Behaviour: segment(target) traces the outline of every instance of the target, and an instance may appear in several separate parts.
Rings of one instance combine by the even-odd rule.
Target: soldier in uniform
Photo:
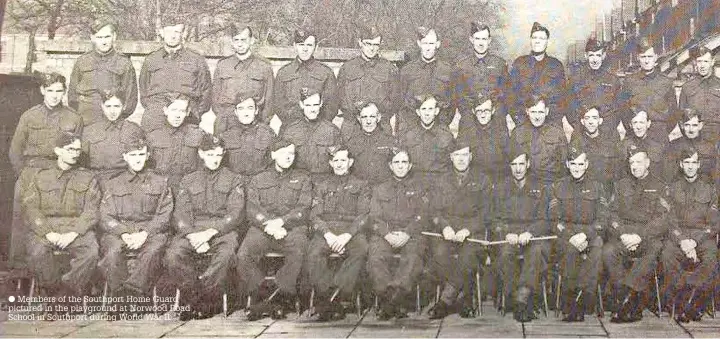
[[[677,165],[682,161],[681,154],[685,149],[692,148],[697,150],[702,163],[700,170],[705,180],[710,180],[717,185],[719,179],[716,164],[719,155],[716,140],[712,140],[706,133],[705,118],[701,115],[701,111],[690,108],[682,109],[682,116],[678,121],[682,135],[679,139],[673,140],[668,147],[664,159],[666,163],[665,168],[664,178],[666,182],[671,183],[682,176]]]
[[[94,230],[99,220],[99,210],[101,195],[98,183],[92,172],[76,166],[81,150],[80,136],[75,134],[60,134],[54,142],[54,152],[57,158],[56,166],[39,170],[35,176],[27,179],[29,183],[24,187],[22,193],[23,218],[30,231],[27,238],[28,266],[47,296],[61,296],[67,294],[79,296],[87,295],[98,260],[98,245]],[[53,253],[58,251],[69,253],[70,259],[70,270],[64,269],[59,256]]]
[[[181,320],[209,318],[216,314],[221,294],[229,288],[231,278],[229,274],[234,267],[236,253],[238,246],[238,233],[245,233],[240,227],[244,225],[245,215],[245,200],[242,176],[234,173],[221,164],[225,151],[225,146],[222,140],[210,135],[205,135],[198,149],[198,154],[203,161],[204,167],[183,177],[176,195],[174,218],[175,235],[170,241],[164,257],[164,263],[170,279],[181,291],[182,302],[191,306],[181,313]],[[198,261],[206,262],[205,266],[198,267]],[[209,256],[209,262],[202,259]]]
[[[187,32],[185,23],[180,21],[165,21],[160,33],[164,46],[147,56],[140,71],[139,80],[140,101],[145,111],[142,118],[141,126],[147,133],[164,125],[165,118],[163,116],[163,108],[166,104],[165,98],[168,93],[180,93],[190,98],[187,109],[189,113],[191,122],[199,123],[202,115],[210,109],[212,88],[210,71],[204,57],[184,46],[184,39]]]
[[[113,22],[101,21],[91,27],[91,39],[93,50],[82,55],[76,60],[69,80],[68,95],[68,102],[70,107],[74,108],[83,119],[83,123],[87,126],[94,122],[103,120],[100,108],[103,104],[102,96],[107,90],[115,89],[124,100],[124,106],[120,116],[122,120],[131,115],[137,106],[138,94],[136,75],[135,69],[128,56],[122,54],[116,50],[114,45],[117,34],[117,27]]]
[[[669,304],[678,306],[675,312],[677,320],[682,322],[699,321],[704,312],[706,300],[711,291],[716,273],[717,255],[718,250],[715,236],[718,232],[718,195],[713,181],[699,170],[706,164],[698,149],[690,146],[684,148],[679,154],[679,165],[684,176],[671,183],[669,191],[669,201],[673,209],[673,220],[661,255],[664,271],[664,279],[666,283],[666,295],[674,300]]]
[[[571,147],[568,152],[566,166],[571,174],[559,180],[552,185],[552,199],[549,206],[549,218],[558,225],[553,231],[558,235],[557,250],[560,261],[560,272],[562,280],[562,288],[560,292],[563,297],[562,306],[563,320],[568,322],[583,321],[585,313],[594,313],[597,295],[596,291],[598,280],[602,267],[603,240],[599,233],[607,225],[608,209],[605,189],[602,183],[586,175],[589,167],[594,165],[588,159],[586,150]]]
[[[121,117],[124,110],[124,102],[120,92],[111,89],[101,93],[102,110],[104,118],[86,127],[84,131],[85,146],[87,150],[89,168],[95,171],[101,186],[109,179],[123,172],[128,167],[121,156],[124,151],[124,144],[131,143],[139,139],[144,139],[144,133],[138,125]]]
[[[197,125],[186,122],[191,99],[181,94],[167,94],[166,103],[163,109],[166,121],[163,125],[147,134],[147,141],[153,156],[154,169],[160,174],[168,178],[171,187],[176,188],[183,176],[196,170],[199,161],[197,150],[204,133]]]
[[[317,46],[317,35],[306,30],[297,30],[294,34],[294,46],[297,56],[292,62],[282,67],[278,71],[274,88],[273,100],[275,103],[274,112],[284,125],[289,126],[292,122],[303,119],[302,110],[297,108],[297,103],[301,101],[301,89],[306,88],[315,93],[320,93],[325,103],[320,115],[321,119],[330,121],[336,117],[338,108],[337,83],[333,70],[313,57]]]
[[[706,122],[705,133],[710,140],[717,143],[720,138],[720,74],[713,71],[718,68],[718,58],[713,56],[712,51],[705,47],[701,46],[692,50],[691,56],[694,60],[695,66],[699,76],[691,80],[684,84],[680,93],[680,104],[681,108],[693,108],[701,113]]]
[[[213,133],[217,135],[230,128],[230,121],[234,121],[238,95],[242,93],[247,96],[257,98],[256,107],[261,107],[259,122],[268,123],[272,117],[273,91],[274,81],[272,68],[269,61],[252,53],[252,49],[256,41],[253,30],[248,26],[239,27],[235,25],[230,25],[230,33],[232,41],[233,55],[224,58],[219,61],[215,70],[212,87],[212,108],[216,116]]]
[[[620,116],[616,110],[617,96],[620,91],[621,85],[619,78],[611,70],[609,64],[605,62],[606,58],[606,47],[601,41],[590,38],[585,45],[585,56],[588,63],[571,70],[569,78],[569,87],[571,98],[570,113],[576,113],[568,116],[569,123],[575,128],[581,127],[579,122],[587,112],[584,108],[595,106],[602,113],[604,122],[601,129],[606,129],[613,135],[612,139],[617,139],[617,131],[620,121]],[[590,155],[596,152],[589,151]],[[597,165],[594,161],[593,168]]]
[[[342,138],[357,161],[356,160],[353,169],[353,174],[361,179],[369,182],[378,183],[390,178],[390,172],[386,164],[387,157],[387,153],[394,144],[395,140],[389,132],[379,127],[383,117],[377,105],[372,102],[358,102],[356,105],[356,118],[360,125],[362,132],[358,133],[351,131],[349,136],[342,130]]]
[[[220,139],[224,140],[225,145],[224,149],[226,153],[225,160],[229,169],[236,173],[246,176],[247,181],[251,177],[265,170],[270,163],[269,155],[271,146],[275,138],[273,130],[266,124],[262,122],[259,115],[263,108],[263,101],[249,93],[238,93],[235,100],[236,104],[232,116],[232,120],[227,120],[227,129],[222,132],[216,132]]]
[[[661,72],[657,63],[658,57],[656,50],[647,40],[643,39],[636,46],[641,71],[630,75],[625,79],[622,91],[619,98],[619,108],[624,111],[633,110],[642,110],[647,112],[649,120],[653,121],[655,128],[650,134],[651,138],[664,144],[668,143],[668,135],[675,127],[676,121],[673,121],[667,98],[673,89],[673,81]]]
[[[388,162],[393,177],[374,187],[371,198],[369,223],[370,227],[367,268],[372,284],[373,290],[381,302],[377,319],[384,320],[407,317],[407,308],[403,303],[408,300],[415,285],[423,270],[423,260],[426,244],[420,233],[428,226],[427,214],[429,201],[422,181],[411,173],[413,166],[409,152],[395,147],[389,151]],[[400,258],[394,273],[391,269],[394,254],[399,254]]]
[[[495,185],[494,221],[490,239],[505,239],[509,243],[500,248],[500,255],[497,263],[502,283],[504,296],[513,296],[512,300],[515,320],[522,322],[531,321],[534,317],[533,294],[540,286],[541,274],[547,269],[550,246],[546,241],[529,241],[534,236],[542,236],[550,233],[547,211],[550,198],[547,185],[529,171],[531,165],[529,149],[514,144],[510,149],[508,159],[511,175],[504,178],[502,182]]]
[[[521,146],[530,150],[529,156],[531,164],[530,169],[533,174],[548,185],[565,175],[564,161],[567,148],[567,139],[562,129],[550,123],[547,118],[550,113],[550,108],[546,103],[549,101],[544,97],[537,95],[532,95],[525,100],[524,106],[527,116],[525,120],[514,132],[511,138],[513,142]]]
[[[302,88],[300,91],[299,108],[302,110],[303,118],[294,121],[287,124],[280,133],[281,137],[295,144],[297,148],[297,160],[295,163],[295,168],[306,170],[315,177],[319,174],[329,173],[331,170],[325,161],[325,153],[328,146],[340,144],[341,140],[340,130],[335,125],[328,121],[320,118],[321,112],[324,105],[324,97],[319,91],[314,91],[310,88]]]
[[[315,313],[320,315],[320,320],[330,320],[337,313],[341,319],[345,313],[339,302],[348,297],[355,287],[359,276],[366,264],[368,245],[365,233],[370,203],[370,189],[367,181],[359,179],[351,172],[355,159],[346,146],[332,146],[328,148],[330,168],[334,171],[315,184],[313,191],[313,206],[311,212],[311,220],[314,232],[308,249],[307,262],[308,279],[315,290],[316,300],[321,300],[316,308]],[[335,273],[328,267],[328,256],[333,253],[339,254],[342,262]]]
[[[414,104],[414,100],[417,96],[431,94],[438,100],[447,104],[439,114],[438,124],[446,126],[453,120],[456,107],[452,101],[454,96],[453,79],[456,72],[454,67],[450,63],[437,59],[437,52],[441,46],[441,42],[435,29],[422,27],[416,29],[417,37],[417,44],[420,50],[421,57],[406,64],[400,71],[400,87],[401,99],[405,107],[400,107],[401,111],[397,119],[395,128],[399,135],[403,134],[409,129],[416,125],[417,118],[412,110],[418,108]]]
[[[390,118],[393,113],[397,111],[399,98],[399,80],[397,67],[389,61],[379,56],[379,52],[382,40],[382,36],[375,26],[361,30],[358,42],[361,51],[361,55],[345,62],[341,67],[338,74],[338,92],[341,110],[345,119],[343,125],[343,133],[349,136],[356,132],[360,132],[360,126],[352,118],[358,114],[356,103],[360,101],[375,103],[379,111],[388,115],[381,125],[386,132],[391,133]]]
[[[247,317],[252,321],[260,319],[267,311],[275,319],[284,317],[284,312],[291,298],[297,295],[297,284],[309,241],[307,221],[312,201],[312,187],[310,177],[306,171],[293,168],[295,157],[295,145],[285,140],[279,139],[273,145],[271,155],[275,165],[252,178],[246,189],[246,207],[249,229],[237,252],[237,271],[244,288],[255,301],[265,297],[266,301],[252,305]],[[270,288],[266,285],[260,288],[265,276],[259,266],[261,260],[268,251],[279,252],[285,255],[283,266],[276,272],[275,284],[277,288],[272,294],[259,292]]]
[[[550,35],[549,29],[536,22],[532,26],[530,34],[531,42],[531,54],[519,57],[513,62],[510,73],[510,83],[511,91],[507,100],[511,110],[516,116],[517,121],[521,122],[526,119],[523,115],[524,107],[524,99],[532,93],[543,95],[546,99],[546,105],[554,115],[548,119],[550,123],[559,124],[563,116],[567,114],[567,106],[564,101],[566,94],[566,78],[563,65],[557,58],[547,55],[547,48]]]
[[[614,187],[614,199],[611,203],[609,238],[603,249],[603,258],[604,268],[608,273],[608,283],[611,287],[618,306],[611,320],[613,322],[632,322],[642,320],[642,311],[645,305],[644,295],[652,279],[657,263],[657,259],[662,249],[662,240],[667,232],[667,219],[670,206],[667,201],[667,186],[654,174],[648,150],[639,146],[628,147],[627,159],[631,175],[620,180]]]
[[[112,294],[117,296],[136,295],[148,295],[161,273],[164,251],[168,237],[169,226],[174,206],[173,196],[166,177],[159,175],[145,167],[150,155],[145,140],[140,139],[132,143],[124,144],[123,158],[128,166],[128,170],[108,181],[105,186],[100,207],[100,248],[101,258],[98,265]],[[135,265],[128,265],[128,256],[136,256]]]
[[[629,130],[623,140],[618,143],[618,159],[624,159],[629,152],[636,148],[640,148],[645,150],[652,164],[653,172],[659,179],[663,180],[663,168],[664,166],[663,157],[667,148],[667,141],[663,142],[651,137],[651,127],[653,130],[658,129],[650,119],[649,115],[646,111],[634,109],[624,114],[623,125],[629,126]],[[630,169],[621,161],[622,165],[618,169],[618,175],[621,177],[628,175]]]
[[[472,317],[477,310],[473,308],[472,287],[471,281],[475,281],[473,273],[478,270],[480,254],[485,251],[484,247],[464,241],[469,237],[485,239],[488,227],[492,220],[492,182],[479,168],[471,165],[473,156],[470,145],[459,143],[450,148],[450,160],[454,169],[439,178],[431,194],[433,211],[432,226],[442,233],[444,239],[433,239],[430,244],[434,269],[443,287],[440,299],[429,312],[431,319],[440,319],[448,315],[456,303],[459,292],[463,291],[462,307],[460,311],[460,317]],[[457,252],[458,262],[453,262],[452,253]]]

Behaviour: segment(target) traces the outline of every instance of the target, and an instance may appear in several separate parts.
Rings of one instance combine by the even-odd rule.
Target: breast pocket
[[[142,198],[141,203],[142,212],[147,215],[151,215],[154,214],[158,207],[161,197],[164,192],[165,187],[161,185],[153,184],[144,189],[144,193]]]
[[[381,192],[377,197],[377,199],[381,208],[381,218],[391,220],[397,219],[395,215],[398,212],[402,212],[402,210],[398,209],[395,203],[394,196],[388,193]]]
[[[189,195],[192,203],[193,209],[204,209],[205,203],[207,200],[205,196],[205,187],[198,183],[193,183],[186,189]]]
[[[168,170],[171,165],[173,158],[172,141],[164,138],[158,138],[152,141],[152,152],[151,159],[153,160],[154,166],[158,171],[164,172]]]
[[[97,77],[98,73],[95,72],[96,69],[94,64],[85,63],[81,65],[80,64],[78,69],[79,75],[79,80],[77,84],[76,90],[81,93],[89,91],[95,89],[97,85]]]
[[[285,185],[281,191],[281,197],[279,197],[279,201],[285,206],[289,207],[293,207],[296,205],[300,195],[302,187],[302,182],[298,181],[290,180],[292,181]]]
[[[48,139],[48,131],[45,126],[35,125],[28,125],[28,133],[27,142],[29,145],[38,146],[45,144],[44,140]]]
[[[281,83],[279,84],[284,91],[283,91],[285,98],[290,102],[287,104],[296,104],[297,99],[299,99],[299,93],[301,85],[300,76],[299,74],[295,73],[293,74],[287,74],[277,79]]]
[[[196,81],[197,77],[198,70],[195,64],[190,62],[180,62],[176,71],[176,78],[180,86],[190,89],[194,89],[194,82]]]
[[[77,215],[81,214],[84,208],[85,202],[85,196],[89,188],[89,182],[72,182],[68,184],[66,192],[67,197],[66,198],[67,204],[65,207],[68,214],[73,215]]]
[[[130,190],[123,187],[124,188],[111,192],[112,198],[115,204],[115,209],[116,215],[113,217],[125,218],[133,214],[137,213],[137,207],[133,208],[133,206],[137,206],[137,202],[135,198],[132,194]]]

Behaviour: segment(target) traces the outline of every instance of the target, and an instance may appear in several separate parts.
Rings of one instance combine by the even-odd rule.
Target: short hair
[[[435,32],[436,36],[437,34],[437,30],[436,32],[434,28],[423,27],[425,26],[419,26],[421,27],[417,27],[415,32],[416,34],[417,40],[421,40],[431,33],[431,32]]]
[[[168,107],[169,106],[174,102],[180,100],[189,102],[188,103],[188,105],[191,101],[191,98],[187,95],[182,93],[174,92],[170,92],[165,94],[164,99],[165,99],[164,103],[164,107]]]
[[[491,35],[491,31],[489,26],[486,24],[478,21],[474,21],[470,23],[470,36],[473,36],[475,33],[487,30],[489,34],[490,35]]]
[[[270,151],[276,151],[283,148],[287,147],[291,145],[295,145],[294,143],[286,139],[282,138],[275,138],[275,139],[271,146]]]
[[[699,121],[703,121],[702,113],[700,111],[693,108],[686,108],[681,110],[682,115],[681,118],[680,122],[681,124],[692,119],[693,118],[697,117]]]
[[[409,162],[413,163],[412,162],[412,157],[409,151],[409,150],[402,146],[393,146],[388,149],[388,153],[387,160],[388,163],[391,163],[394,157],[401,153],[405,153],[408,156]]]
[[[603,108],[599,105],[595,104],[581,104],[579,108],[578,109],[578,116],[580,119],[584,118],[585,114],[594,109],[597,110],[598,114],[602,118],[605,112],[603,112]]]
[[[536,32],[540,31],[545,32],[548,38],[550,37],[550,32],[548,28],[544,26],[537,22],[534,22],[530,32],[530,36],[531,36]]]
[[[491,93],[479,92],[477,95],[472,98],[471,103],[471,109],[473,112],[475,108],[481,105],[487,101],[491,101],[493,107],[495,107],[497,98],[495,93]]]
[[[543,102],[546,106],[548,105],[548,101],[546,97],[544,95],[536,93],[527,96],[523,102],[523,106],[526,110],[536,105],[541,102]]]
[[[254,32],[252,28],[248,25],[240,25],[232,24],[227,28],[228,33],[231,38],[242,33],[243,31],[247,30],[249,34],[249,37],[254,37]]]
[[[103,28],[107,26],[110,26],[113,33],[117,33],[118,29],[117,25],[114,21],[106,19],[101,19],[103,20],[98,20],[92,23],[91,27],[90,25],[90,30],[91,34],[95,34]]]
[[[116,88],[112,88],[100,91],[100,96],[103,103],[109,100],[114,97],[118,98],[124,105],[125,100],[124,93]]]
[[[643,153],[648,157],[649,157],[649,153],[647,149],[645,147],[637,145],[633,143],[632,143],[628,145],[627,145],[625,150],[626,154],[626,158],[624,159],[628,160],[632,157],[638,154]]]
[[[378,37],[382,38],[382,34],[379,29],[375,26],[361,26],[358,30],[358,37],[360,40],[373,39]]]
[[[235,94],[234,105],[235,106],[249,99],[253,99],[257,109],[259,110],[264,106],[265,102],[265,98],[259,96],[254,93],[246,92],[239,92]]]
[[[82,141],[82,138],[80,134],[72,132],[60,132],[56,137],[54,141],[54,146],[57,147],[62,148],[72,143],[77,140],[78,141]]]
[[[436,101],[436,105],[439,109],[440,108],[442,102],[439,97],[433,94],[423,94],[413,97],[412,104],[414,109],[419,109],[422,105],[422,104],[431,99],[433,99]]]
[[[121,143],[123,151],[123,154],[131,152],[131,151],[140,150],[146,147],[148,147],[148,144],[145,138],[141,137],[126,141],[128,142],[125,142]]]
[[[312,88],[306,87],[302,87],[299,92],[300,92],[300,101],[304,101],[308,98],[316,94],[320,96],[321,102],[323,99],[322,94],[320,90]]]
[[[177,13],[167,12],[165,14],[161,19],[161,28],[180,25],[187,27],[187,23],[188,24],[186,19],[178,15],[172,15]]]
[[[712,51],[713,50],[711,50],[705,46],[701,45],[702,46],[697,46],[691,49],[690,52],[690,57],[691,59],[695,59],[705,55],[709,53],[713,56]]]
[[[378,110],[378,114],[379,113],[380,107],[375,102],[371,101],[361,101],[363,100],[353,103],[353,108],[355,112],[356,115],[359,115],[362,111],[364,109],[371,106],[375,106]]]
[[[654,47],[650,41],[646,38],[641,38],[636,44],[636,53],[641,54],[650,49]]]
[[[315,37],[316,43],[317,44],[318,37],[315,33],[307,29],[297,29],[294,33],[294,43],[302,43],[310,37]]]
[[[213,150],[219,147],[225,150],[225,144],[224,140],[220,138],[207,133],[203,133],[198,149],[204,151]]]
[[[328,155],[331,160],[338,152],[346,151],[348,154],[348,158],[354,158],[353,154],[352,153],[349,148],[345,145],[335,145],[331,146],[328,146],[326,149]]]
[[[601,50],[604,50],[605,47],[603,43],[593,38],[589,38],[585,46],[585,52],[593,52]]]
[[[678,160],[681,162],[685,159],[689,158],[696,154],[698,155],[698,159],[700,159],[700,152],[694,146],[690,145],[686,145],[682,147],[681,147],[679,151],[678,152]]]
[[[56,83],[61,83],[65,89],[67,89],[66,78],[65,76],[56,72],[52,72],[50,73],[43,73],[40,78],[40,83],[42,87],[48,87]]]

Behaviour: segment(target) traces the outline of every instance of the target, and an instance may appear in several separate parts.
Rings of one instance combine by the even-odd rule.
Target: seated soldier
[[[459,292],[463,292],[462,308],[460,312],[461,317],[472,317],[476,311],[473,307],[472,288],[471,282],[475,281],[473,273],[478,270],[480,253],[484,253],[486,249],[478,244],[472,244],[465,241],[469,236],[485,240],[487,227],[492,220],[491,209],[492,204],[491,197],[493,185],[489,177],[485,176],[479,168],[471,165],[473,156],[470,145],[463,144],[455,144],[449,157],[453,166],[453,171],[446,173],[435,182],[431,195],[434,209],[432,223],[443,234],[443,239],[433,239],[430,243],[435,272],[444,288],[439,301],[429,312],[431,319],[445,318],[456,304]],[[458,262],[453,262],[452,257],[453,252],[458,253]]]
[[[617,175],[621,178],[631,175],[626,163],[627,155],[635,149],[645,149],[650,160],[654,175],[663,181],[663,159],[667,146],[667,142],[663,143],[651,137],[651,132],[652,123],[647,112],[634,109],[624,114],[623,121],[624,126],[629,126],[629,130],[627,131],[624,139],[618,143],[617,156],[621,165],[618,168]]]
[[[144,138],[144,131],[136,124],[124,119],[119,119],[124,109],[124,100],[114,88],[101,94],[101,109],[105,119],[100,119],[86,127],[83,134],[86,143],[89,168],[96,171],[97,177],[101,185],[113,177],[123,172],[128,167],[121,156],[124,150],[123,144],[130,143],[138,139]]]
[[[388,320],[394,317],[401,318],[407,317],[406,307],[403,303],[408,299],[423,269],[423,259],[425,251],[425,242],[421,235],[427,224],[428,200],[422,181],[411,173],[413,165],[408,151],[392,147],[389,153],[388,163],[393,177],[374,187],[370,207],[370,222],[371,226],[367,267],[374,291],[381,302],[378,316],[379,320]],[[395,272],[391,271],[394,253],[401,256]]]
[[[699,111],[691,108],[682,110],[682,116],[679,122],[679,126],[682,136],[678,139],[673,140],[668,147],[664,158],[665,162],[665,169],[664,178],[666,182],[671,183],[682,178],[684,174],[678,168],[677,164],[682,162],[681,153],[689,148],[693,148],[697,150],[701,162],[700,173],[705,180],[709,180],[716,185],[720,184],[720,177],[717,172],[717,159],[719,155],[717,145],[703,132],[704,128],[704,120]]]
[[[307,220],[312,201],[311,181],[307,171],[293,168],[295,157],[295,145],[288,141],[280,139],[275,141],[271,149],[271,157],[275,163],[272,167],[252,178],[247,187],[246,211],[249,229],[237,252],[237,272],[244,288],[254,300],[268,299],[252,306],[247,316],[252,321],[260,319],[267,312],[275,319],[284,317],[285,312],[293,298],[297,295],[297,287],[298,277],[304,262],[308,241],[308,233]],[[276,273],[275,283],[278,288],[270,294],[261,293],[259,288],[265,276],[259,266],[264,255],[271,251],[282,253],[284,257],[284,264]],[[262,291],[270,289],[263,287]]]
[[[304,115],[304,118],[298,119],[291,123],[281,131],[280,136],[297,146],[297,160],[295,164],[296,168],[308,171],[313,177],[331,172],[325,161],[325,154],[327,147],[339,144],[341,140],[340,130],[328,120],[318,118],[322,109],[324,100],[320,92],[312,91],[307,88],[301,88],[300,99],[299,105]]]
[[[641,299],[653,277],[659,255],[663,245],[662,240],[667,231],[666,218],[670,207],[666,199],[667,187],[661,180],[652,173],[651,161],[646,149],[636,147],[630,150],[626,157],[632,176],[623,178],[615,185],[613,195],[614,199],[611,203],[611,211],[608,241],[603,250],[604,267],[608,274],[608,283],[613,289],[613,295],[621,298],[615,298],[619,304],[611,320],[613,322],[632,322],[641,320],[645,302]]]
[[[181,313],[181,320],[210,318],[218,312],[220,297],[230,284],[228,274],[234,266],[236,251],[238,247],[238,233],[245,233],[239,228],[244,224],[245,212],[245,203],[242,176],[234,173],[221,165],[225,152],[225,146],[222,140],[205,134],[198,150],[199,156],[203,161],[205,167],[183,177],[176,195],[174,219],[175,223],[175,236],[169,243],[164,260],[170,280],[181,290],[181,303],[191,306]],[[210,257],[209,263],[199,267],[197,262],[204,256]]]
[[[542,96],[534,94],[528,97],[524,103],[525,108],[528,118],[513,131],[512,141],[524,148],[530,149],[529,160],[531,164],[530,169],[535,177],[541,180],[546,184],[551,184],[565,175],[565,170],[563,163],[565,158],[564,154],[567,148],[567,139],[562,129],[546,121],[550,111],[547,105],[547,99]]]
[[[87,295],[90,290],[91,280],[95,271],[98,259],[98,246],[95,234],[95,227],[99,220],[98,215],[101,195],[98,183],[91,171],[75,166],[81,151],[80,135],[64,132],[56,137],[54,151],[57,156],[56,165],[40,171],[33,177],[23,179],[28,183],[21,192],[23,218],[29,229],[26,242],[28,257],[27,263],[39,286],[41,296]],[[67,252],[70,258],[69,271],[59,260],[63,257],[55,254]]]
[[[316,182],[313,191],[313,204],[311,215],[314,232],[308,251],[307,262],[307,269],[310,282],[316,292],[316,300],[320,300],[315,313],[320,315],[320,320],[331,320],[336,313],[342,318],[345,312],[339,302],[351,294],[356,285],[358,277],[366,263],[368,247],[365,231],[370,202],[370,190],[367,181],[358,179],[351,171],[355,158],[345,146],[330,146],[329,151],[329,163],[334,173]],[[342,263],[334,274],[328,266],[328,256],[333,253],[341,255]]]
[[[560,292],[563,297],[562,310],[564,315],[563,320],[568,322],[583,321],[585,313],[594,313],[597,295],[596,291],[598,280],[602,267],[602,258],[603,240],[599,234],[606,225],[608,204],[603,183],[586,176],[589,167],[594,165],[588,160],[586,149],[569,148],[566,165],[571,175],[553,183],[552,198],[549,207],[549,215],[552,221],[557,223],[555,231],[558,235],[557,250],[563,287]]]
[[[539,288],[541,276],[547,269],[550,244],[545,241],[529,241],[535,236],[542,236],[550,233],[547,215],[549,196],[548,188],[541,180],[530,173],[530,163],[529,150],[514,144],[509,150],[508,161],[511,175],[495,186],[494,225],[490,239],[495,238],[505,239],[509,243],[500,248],[500,256],[497,263],[502,281],[504,295],[515,297],[509,299],[514,306],[505,306],[514,309],[514,316],[517,321],[528,322],[534,318],[534,291]]]
[[[248,177],[255,175],[265,170],[270,165],[269,149],[273,142],[275,135],[271,128],[262,122],[258,115],[262,108],[262,100],[241,92],[236,98],[236,104],[234,110],[234,115],[228,115],[225,122],[226,129],[216,135],[225,142],[225,159],[227,167],[234,172]]]
[[[394,144],[395,140],[389,131],[382,129],[380,123],[383,117],[376,104],[369,102],[356,102],[357,112],[357,118],[360,127],[356,127],[357,131],[342,129],[342,137],[350,151],[357,160],[353,166],[353,174],[362,180],[366,180],[374,184],[380,183],[390,177],[390,172],[386,164],[387,154],[389,150]]]
[[[147,134],[147,140],[154,165],[153,169],[159,174],[167,177],[171,187],[176,188],[183,176],[196,170],[198,163],[198,155],[197,148],[202,138],[203,132],[197,125],[186,122],[190,99],[182,94],[168,94],[166,98],[166,104],[163,111],[167,121]]]
[[[100,248],[102,255],[98,266],[106,279],[109,290],[114,296],[137,295],[147,295],[160,275],[165,245],[168,237],[167,232],[174,206],[173,198],[167,178],[145,168],[150,155],[145,140],[140,139],[132,143],[124,144],[123,158],[127,164],[128,169],[105,184],[100,210]],[[134,265],[127,265],[128,256],[136,258]]]
[[[669,201],[673,209],[671,214],[675,217],[661,255],[664,270],[665,292],[672,299],[666,304],[679,306],[674,313],[680,322],[699,321],[704,312],[705,304],[713,286],[717,256],[716,234],[718,233],[718,196],[715,185],[703,172],[702,168],[705,164],[697,149],[689,147],[678,153],[679,163],[683,176],[672,183],[669,190]]]

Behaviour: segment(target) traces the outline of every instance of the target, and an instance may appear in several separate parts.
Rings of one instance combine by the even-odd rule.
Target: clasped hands
[[[518,245],[523,246],[528,244],[533,236],[530,232],[524,232],[520,234],[519,235],[515,233],[510,233],[506,235],[505,240],[511,245]]]
[[[74,232],[63,233],[51,232],[45,235],[45,238],[52,244],[62,250],[64,249],[78,237],[78,233]]]
[[[284,220],[280,218],[276,218],[274,219],[270,219],[263,222],[264,228],[264,232],[272,236],[277,240],[283,239],[287,234],[287,229],[284,228]]]
[[[326,242],[333,252],[340,254],[345,254],[345,247],[352,237],[352,235],[348,233],[344,233],[339,235],[335,235],[334,233],[330,232],[326,232],[324,235]]]
[[[465,228],[462,229],[456,232],[450,226],[446,226],[442,231],[443,237],[445,240],[450,241],[461,243],[465,241],[466,238],[470,235],[470,231]]]
[[[210,248],[209,242],[212,237],[219,233],[216,229],[210,228],[203,231],[198,232],[190,233],[185,236],[188,240],[197,253],[206,253]]]

